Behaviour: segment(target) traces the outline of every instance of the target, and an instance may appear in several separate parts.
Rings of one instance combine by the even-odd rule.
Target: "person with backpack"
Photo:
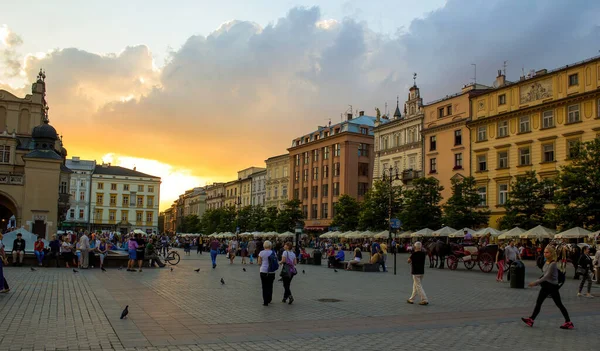
[[[560,326],[561,329],[573,329],[574,325],[570,320],[568,313],[561,300],[559,291],[561,282],[564,283],[564,273],[560,272],[556,262],[557,258],[556,249],[548,244],[544,250],[544,256],[546,259],[543,269],[543,275],[537,280],[529,284],[529,287],[540,285],[541,287],[533,313],[529,318],[522,318],[522,321],[529,326],[532,327],[535,319],[540,312],[541,306],[547,297],[551,297],[565,319],[565,323]]]
[[[272,241],[266,240],[263,244],[264,249],[258,253],[258,261],[262,288],[263,302],[263,306],[267,306],[272,301],[273,289],[273,285],[275,278],[275,272],[279,269],[279,264],[275,253],[272,249]]]
[[[292,243],[288,241],[284,246],[284,250],[280,264],[282,265],[281,277],[283,282],[284,290],[284,295],[282,301],[285,304],[289,298],[288,304],[292,304],[294,300],[290,288],[291,282],[293,278],[297,273],[296,269],[297,259],[295,254],[292,250]]]

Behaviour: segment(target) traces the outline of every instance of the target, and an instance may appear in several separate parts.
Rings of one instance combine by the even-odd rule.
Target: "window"
[[[431,158],[430,161],[430,173],[436,173],[437,171],[437,162],[436,158]]]
[[[115,194],[110,194],[110,206],[116,206],[116,201],[117,195]]]
[[[324,165],[323,168],[323,177],[324,179],[328,178],[328,165]]]
[[[10,146],[4,145],[2,146],[0,146],[0,163],[10,163]]]
[[[461,145],[462,143],[462,131],[460,130],[455,130],[454,135],[454,145]]]
[[[317,162],[319,158],[319,151],[320,150],[316,149],[312,151],[313,155],[313,162]]]
[[[274,190],[274,198],[277,198],[278,196],[278,187],[275,187]],[[271,195],[271,189],[269,189],[269,198]]]
[[[358,152],[358,156],[369,156],[369,145],[364,143],[360,143],[359,145]]]
[[[530,116],[521,116],[519,120],[519,133],[523,133],[530,132]]]
[[[287,185],[283,185],[282,188],[282,197],[287,198]]]
[[[143,207],[143,204],[144,196],[137,196],[137,206],[139,207]]]
[[[322,196],[324,197],[328,197],[328,184],[323,184],[322,187]]]
[[[301,171],[295,171],[295,177],[294,175],[295,182],[299,182],[300,172]]]
[[[83,219],[84,217],[84,211],[85,210],[81,209],[79,211],[79,219]]]
[[[369,176],[369,164],[367,163],[359,163],[358,166],[358,175],[361,176]]]
[[[128,207],[129,205],[129,195],[123,195],[122,200],[122,207]]]
[[[308,187],[303,187],[303,199],[307,199],[308,197]]]
[[[435,151],[436,149],[436,136],[431,136],[430,139],[430,151]]]
[[[299,189],[294,189],[294,194],[293,198],[295,199],[299,199]]]
[[[498,167],[499,169],[508,168],[508,151],[503,151],[498,153]]]
[[[542,150],[543,148],[543,162],[551,162],[555,161],[554,154],[554,144],[544,144]]]
[[[333,196],[339,196],[340,194],[340,184],[339,182],[335,182],[334,184],[333,182]]]
[[[327,203],[323,203],[321,206],[321,218],[326,219],[328,218],[328,205]]]
[[[553,110],[547,110],[549,111],[544,111],[542,114],[542,128],[549,128],[554,127],[554,121]]]
[[[146,221],[148,222],[152,222],[153,220],[153,212],[149,211],[150,212],[146,212]]]
[[[498,205],[503,205],[506,203],[508,196],[508,184],[499,184],[498,189]]]
[[[368,189],[368,183],[364,183],[360,182],[358,184],[358,196],[363,196],[367,193]]]
[[[477,137],[477,141],[483,141],[487,140],[487,131],[486,126],[482,126],[478,127]]]
[[[143,220],[143,212],[139,211],[140,212],[136,212],[136,222],[142,222]]]
[[[569,86],[573,86],[578,85],[578,74],[570,74],[568,78],[569,82]]]
[[[74,217],[75,219],[75,211],[74,209],[70,209],[69,212],[69,218],[73,219]]]
[[[335,177],[340,176],[340,163],[338,162],[339,163],[334,163],[334,169],[333,176]]]
[[[416,130],[412,128],[408,130],[407,144],[408,143],[412,143],[417,141],[416,138],[415,131]]]
[[[567,140],[567,159],[571,159],[575,157],[579,154],[580,148],[580,143],[579,139],[569,139],[571,140]]]
[[[148,196],[147,199],[147,207],[153,207],[154,197],[150,196]]]
[[[485,187],[478,187],[477,190],[477,192],[480,198],[479,206],[487,206],[487,188]]]
[[[85,187],[85,181],[83,180],[81,181],[80,182],[80,187]]]
[[[446,115],[452,115],[452,106],[450,105],[446,107]]]
[[[123,191],[129,191],[129,184],[124,184],[123,187]]]
[[[384,139],[383,137],[382,149],[385,150],[389,148],[388,139],[386,136]]]
[[[341,152],[341,148],[339,143],[334,145],[334,157],[336,157],[340,156]]]
[[[323,160],[325,160],[329,159],[329,147],[327,146],[325,147],[323,147]]]
[[[128,215],[128,211],[124,210],[122,210],[121,213],[121,221],[124,222],[128,222],[129,218]]]
[[[303,215],[304,218],[308,218],[308,205],[303,205],[302,209]]]
[[[109,221],[115,221],[116,219],[116,210],[110,210],[109,213]]]
[[[485,155],[478,155],[477,158],[478,167],[478,171],[486,171],[487,169],[487,156]]]
[[[147,192],[152,193],[154,192],[154,186],[150,186],[150,184],[147,189]]]
[[[524,148],[519,149],[519,165],[523,166],[527,165],[531,165],[530,152],[530,148],[528,147]]]
[[[579,104],[574,105],[568,106],[568,118],[567,123],[575,123],[580,121]]]
[[[117,189],[117,184],[115,183],[111,183],[111,191],[116,191]]]
[[[508,134],[508,121],[502,121],[498,122],[498,137],[506,137]]]
[[[311,218],[315,219],[318,218],[318,204],[312,204],[311,207]]]
[[[319,193],[318,188],[318,186],[312,186],[312,197],[314,198],[318,198]]]
[[[298,166],[300,165],[300,155],[296,155],[295,158],[295,165]]]
[[[144,190],[144,185],[138,185],[138,192],[143,192]]]
[[[443,108],[438,108],[438,118],[443,118],[444,114],[444,108],[442,107]]]
[[[308,169],[304,169],[303,172],[303,182],[309,181],[308,180]]]
[[[456,154],[455,155],[455,164],[454,169],[461,169],[462,167],[462,153],[458,153]]]
[[[498,105],[505,105],[506,103],[506,95],[504,94],[498,96]]]
[[[284,166],[283,169],[283,177],[288,177],[288,170],[287,166]]]
[[[98,183],[97,186],[98,191],[99,190],[103,190],[103,183]]]
[[[96,200],[96,204],[99,205],[103,205],[103,194],[97,194]]]
[[[103,218],[103,210],[101,209],[96,209],[94,215],[94,222],[99,221],[97,222],[102,222]]]
[[[318,180],[318,167],[313,167],[312,178],[314,180]]]
[[[410,155],[408,159],[408,169],[412,170],[416,168],[416,156],[414,155]]]
[[[368,135],[369,129],[365,127],[361,127],[360,129],[360,133],[366,135]]]
[[[304,164],[308,164],[309,162],[309,152],[304,152],[303,154]]]
[[[68,183],[65,181],[60,182],[59,193],[64,194],[68,193],[67,189],[68,187]]]

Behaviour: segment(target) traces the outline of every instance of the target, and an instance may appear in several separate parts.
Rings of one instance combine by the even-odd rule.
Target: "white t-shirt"
[[[286,258],[285,259],[286,264],[287,262],[288,257],[290,261],[292,261],[291,262],[293,266],[296,259],[295,253],[288,251],[284,251],[282,258]]]
[[[262,261],[261,262],[260,270],[258,270],[262,273],[268,273],[268,264],[269,266],[268,258],[272,253],[273,251],[269,249],[268,250],[264,250],[260,251],[259,256],[260,257]]]
[[[71,250],[71,244],[65,241],[66,242],[63,242],[61,246],[62,246],[62,252],[71,252],[72,248]]]

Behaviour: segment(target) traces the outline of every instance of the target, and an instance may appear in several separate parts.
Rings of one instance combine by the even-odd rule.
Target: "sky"
[[[236,171],[252,166],[263,166],[266,158],[286,153],[293,139],[331,121],[335,124],[350,105],[373,116],[375,107],[393,109],[398,95],[404,101],[414,72],[426,103],[457,92],[475,77],[472,64],[477,64],[477,83],[490,85],[506,60],[507,80],[517,80],[523,71],[556,68],[600,54],[600,2],[583,0],[459,0],[287,1],[264,0],[178,1],[176,7],[163,1],[115,1],[89,2],[62,0],[53,1],[13,1],[0,12],[0,88],[21,96],[28,93],[40,67],[46,70],[50,122],[62,135],[70,156],[103,161],[162,177],[161,209],[167,208],[178,195],[193,187],[236,178]]]

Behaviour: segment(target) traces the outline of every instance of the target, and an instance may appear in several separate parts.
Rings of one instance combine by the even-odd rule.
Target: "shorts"
[[[357,262],[360,262],[361,260],[361,258],[357,257],[356,256],[353,260]]]
[[[132,260],[136,260],[137,256],[136,255],[136,250],[129,250],[129,259]]]
[[[145,258],[145,252],[143,251],[136,251],[136,259],[138,260],[142,260],[142,262]]]

